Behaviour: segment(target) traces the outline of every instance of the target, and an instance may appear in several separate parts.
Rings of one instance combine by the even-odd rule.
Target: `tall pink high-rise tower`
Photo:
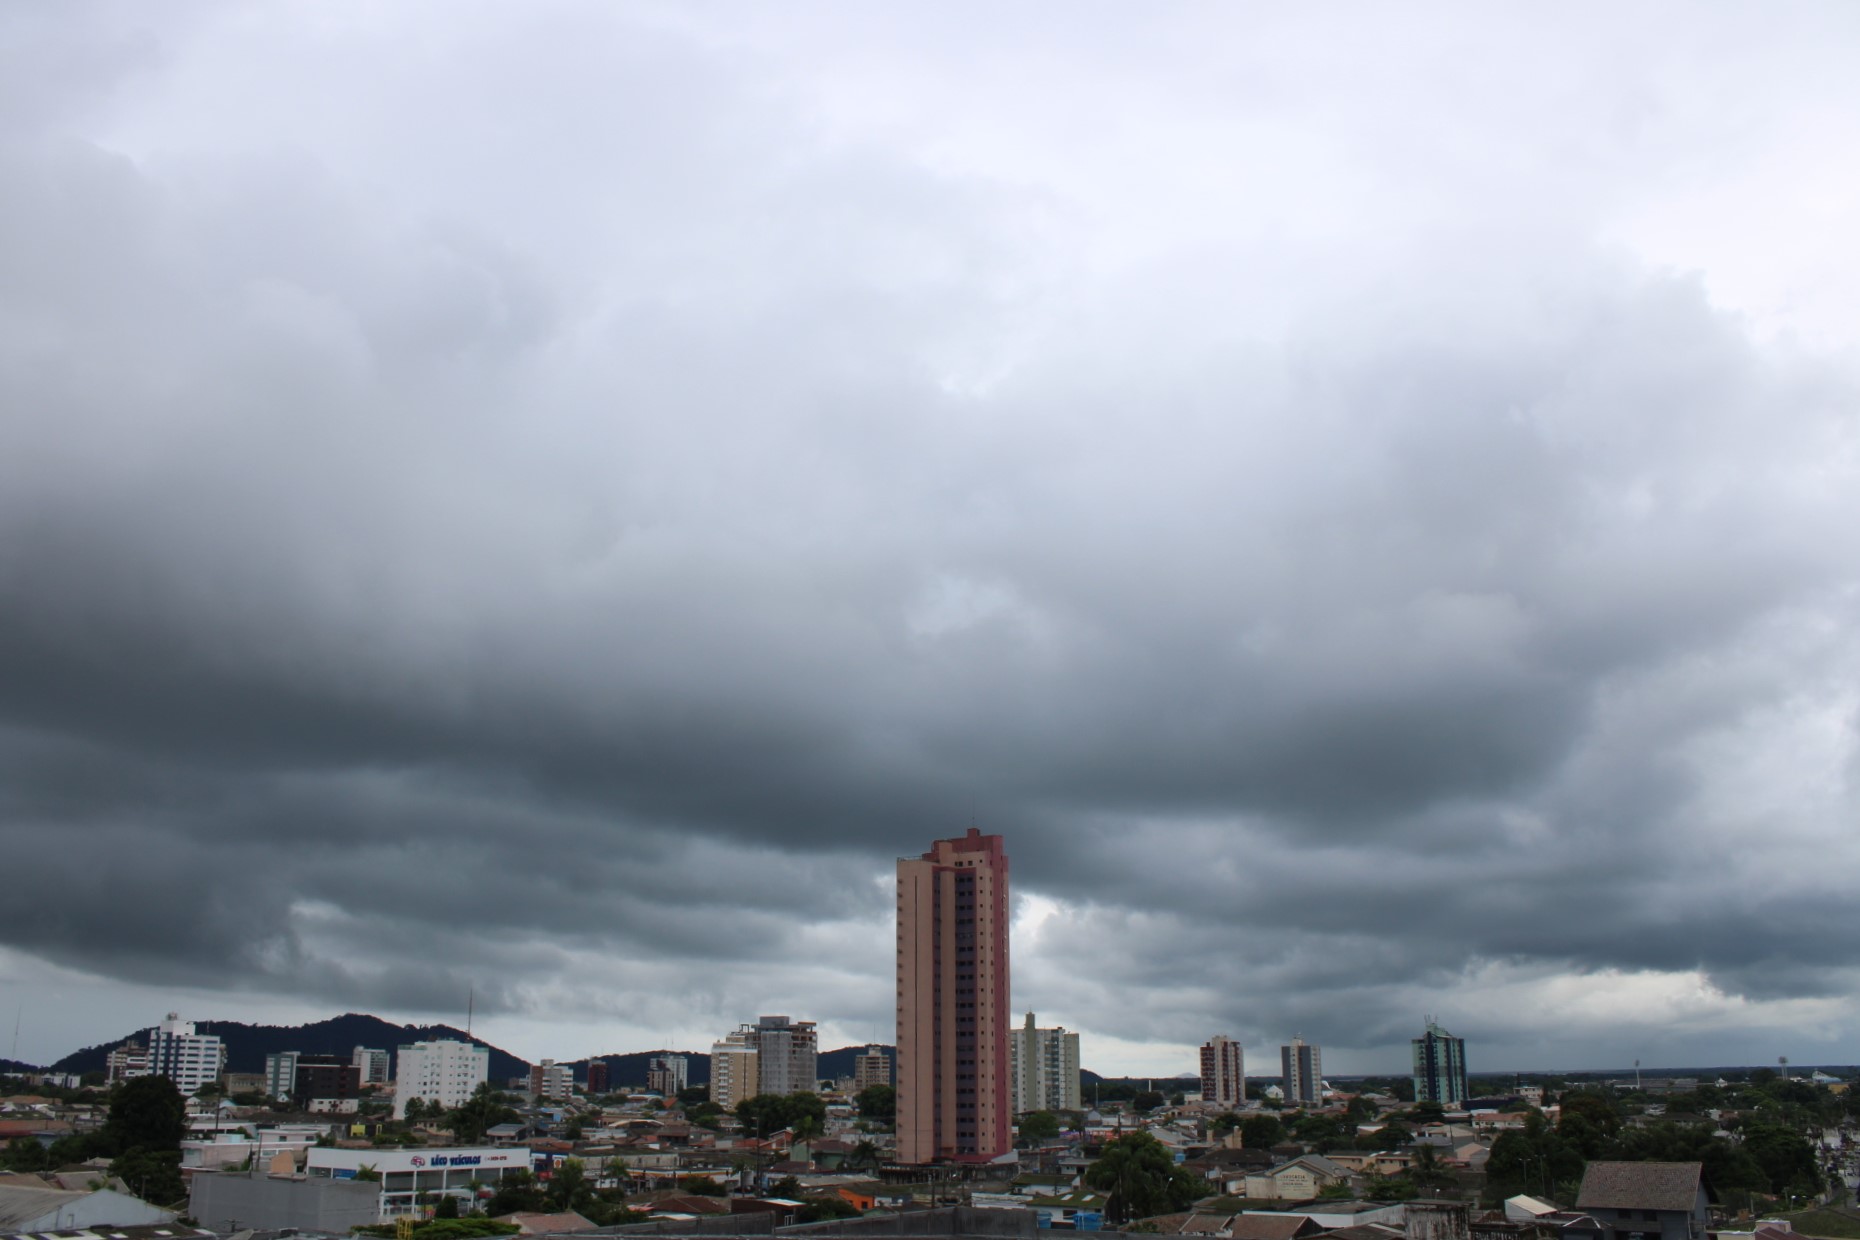
[[[986,1161],[1009,1151],[1012,1145],[1009,1058],[1009,865],[1002,838],[971,828],[963,838],[939,840],[920,858],[899,859],[897,871],[897,1155],[900,1163],[927,1163],[939,1160]]]

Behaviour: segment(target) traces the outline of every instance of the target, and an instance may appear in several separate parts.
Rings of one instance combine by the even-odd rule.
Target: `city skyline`
[[[1470,1071],[1619,1063],[1844,1062],[1860,1054],[1860,899],[1860,332],[1860,172],[1859,9],[1844,3],[1582,5],[1535,12],[1463,2],[1356,11],[1190,4],[1156,15],[1107,6],[532,4],[287,0],[250,8],[72,2],[0,15],[0,866],[0,1053],[37,1063],[161,1019],[299,1022],[350,1009],[472,1027],[533,1060],[670,1044],[697,1051],[757,1012],[804,1015],[831,1046],[892,1040],[894,862],[972,826],[1010,841],[1015,1011],[1076,1031],[1095,1071],[1172,1076],[1216,1030],[1261,1056],[1301,1032],[1335,1073],[1400,1071],[1424,1013],[1466,1039]]]

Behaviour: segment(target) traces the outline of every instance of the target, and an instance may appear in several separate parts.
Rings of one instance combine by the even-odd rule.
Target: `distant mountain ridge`
[[[196,1020],[197,1032],[219,1035],[227,1051],[228,1072],[262,1073],[268,1055],[292,1051],[308,1054],[349,1056],[357,1045],[389,1051],[392,1071],[398,1071],[397,1049],[401,1044],[434,1039],[468,1040],[490,1050],[489,1080],[499,1087],[528,1074],[532,1063],[488,1042],[449,1025],[397,1025],[368,1014],[350,1013],[300,1026],[257,1025],[236,1021]],[[708,1086],[710,1079],[709,1053],[660,1049],[640,1052],[625,1052],[558,1061],[573,1067],[578,1081],[586,1081],[586,1065],[595,1058],[607,1062],[611,1088],[645,1087],[649,1060],[662,1055],[684,1055],[689,1086]],[[49,1071],[78,1074],[105,1069],[108,1053],[131,1039],[144,1040],[152,1025],[133,1030],[114,1040],[72,1052],[44,1069],[21,1063],[11,1066],[13,1072]],[[852,1077],[855,1058],[868,1048],[866,1043],[820,1053],[817,1065],[821,1078]],[[893,1061],[895,1081],[895,1048],[884,1044],[881,1048]]]
[[[401,1044],[434,1039],[467,1040],[490,1050],[490,1079],[499,1084],[529,1071],[528,1062],[485,1041],[448,1025],[397,1025],[367,1014],[350,1013],[301,1026],[254,1025],[236,1021],[203,1020],[194,1022],[197,1032],[220,1035],[227,1052],[226,1069],[231,1072],[263,1073],[267,1055],[291,1051],[348,1057],[357,1046],[388,1050],[392,1068],[397,1069],[397,1049]],[[75,1073],[105,1070],[107,1054],[130,1039],[143,1040],[152,1025],[136,1029],[115,1040],[73,1052],[51,1065],[49,1071]]]

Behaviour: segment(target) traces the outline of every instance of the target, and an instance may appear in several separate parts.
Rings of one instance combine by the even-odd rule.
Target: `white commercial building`
[[[163,1023],[150,1030],[147,1074],[167,1076],[183,1095],[191,1095],[203,1085],[217,1081],[223,1069],[225,1052],[219,1036],[197,1034],[193,1023],[180,1020],[178,1014],[170,1012]]]
[[[1009,1039],[1010,1089],[1013,1112],[1017,1115],[1038,1110],[1081,1110],[1079,1034],[1060,1027],[1045,1029],[1035,1027],[1035,1014],[1028,1012],[1023,1028],[1010,1031]]]
[[[452,1109],[469,1100],[478,1087],[488,1081],[490,1056],[487,1047],[454,1040],[433,1040],[398,1047],[394,1112],[395,1118],[404,1118],[408,1104],[414,1097]]]
[[[472,1147],[451,1149],[426,1148],[417,1150],[312,1148],[308,1151],[305,1172],[308,1181],[323,1179],[353,1180],[365,1166],[380,1175],[380,1218],[387,1219],[420,1212],[421,1195],[460,1197],[464,1213],[482,1190],[493,1190],[506,1175],[530,1169],[530,1152],[523,1148]]]

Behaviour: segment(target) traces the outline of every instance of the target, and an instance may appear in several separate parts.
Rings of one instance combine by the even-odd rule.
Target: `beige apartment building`
[[[1012,1150],[1009,1055],[1009,865],[1002,838],[971,828],[964,837],[936,841],[922,857],[900,859],[897,865],[897,1158],[903,1164],[943,1161],[987,1162]]]

